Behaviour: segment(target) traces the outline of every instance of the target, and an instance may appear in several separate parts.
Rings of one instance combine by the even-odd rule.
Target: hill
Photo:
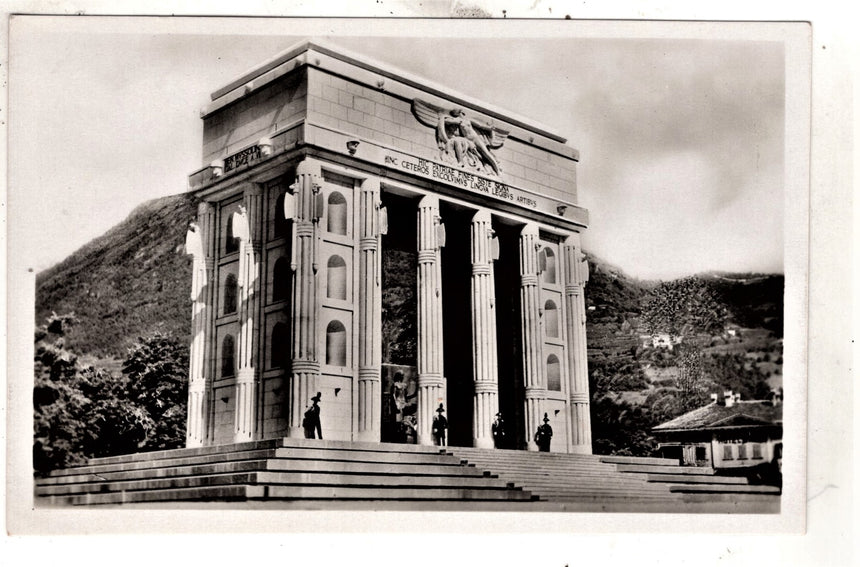
[[[135,339],[160,331],[171,334],[186,343],[190,340],[190,320],[191,304],[189,296],[191,271],[191,260],[181,252],[188,223],[196,217],[196,202],[187,193],[148,201],[134,209],[126,219],[103,235],[95,239],[56,265],[38,274],[36,280],[36,324],[44,322],[51,312],[62,313],[74,312],[80,321],[66,336],[66,347],[84,356],[102,360],[122,358]]]

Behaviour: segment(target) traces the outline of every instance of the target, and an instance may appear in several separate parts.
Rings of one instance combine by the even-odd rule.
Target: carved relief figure
[[[440,159],[464,167],[469,167],[484,173],[499,175],[501,168],[497,159],[491,150],[501,148],[509,133],[480,120],[468,117],[461,108],[446,109],[419,99],[413,99],[412,109],[417,119],[426,126],[435,128],[437,145],[440,151]]]

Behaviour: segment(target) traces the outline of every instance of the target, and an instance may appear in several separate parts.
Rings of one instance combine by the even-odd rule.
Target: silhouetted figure
[[[433,421],[432,428],[432,432],[435,444],[439,446],[446,446],[446,432],[448,425],[447,420],[443,414],[444,412],[443,404],[440,404],[437,410],[436,409],[437,415]]]
[[[534,441],[538,446],[540,452],[549,452],[550,450],[551,439],[553,434],[552,428],[549,424],[549,419],[546,412],[543,420],[544,424],[538,427],[534,437]]]
[[[320,413],[319,403],[321,399],[321,393],[318,391],[315,397],[311,398],[312,404],[304,414],[303,425],[305,436],[305,438],[311,439],[315,438],[315,431],[317,438],[321,439],[323,438],[321,430]]]
[[[494,447],[498,449],[505,447],[505,427],[501,412],[498,412],[492,425],[492,434],[494,442]]]

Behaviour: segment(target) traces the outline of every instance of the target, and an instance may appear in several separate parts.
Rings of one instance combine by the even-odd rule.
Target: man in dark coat
[[[444,412],[443,404],[440,404],[437,410],[436,409],[437,415],[433,421],[432,428],[432,432],[435,444],[439,446],[446,446],[446,432],[448,425],[447,420],[443,414]]]
[[[494,447],[498,449],[505,447],[505,430],[504,423],[501,412],[498,412],[492,425],[492,434],[494,442]]]
[[[549,424],[549,419],[547,413],[544,414],[543,425],[539,426],[535,434],[534,441],[538,446],[540,452],[549,452],[551,440],[553,433],[551,426]]]
[[[321,393],[318,391],[315,397],[311,398],[312,404],[304,414],[303,426],[305,435],[306,438],[311,439],[315,438],[315,431],[317,438],[322,439],[320,416],[320,410],[319,403],[321,399]]]

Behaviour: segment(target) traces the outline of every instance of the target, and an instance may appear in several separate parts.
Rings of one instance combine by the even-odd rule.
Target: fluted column
[[[438,237],[438,227],[440,223],[438,196],[428,195],[420,200],[418,214],[418,379],[418,443],[428,445],[433,443],[432,434],[432,423],[435,411],[439,403],[445,403],[445,381],[443,375],[443,339],[442,320],[441,267]]]
[[[288,436],[293,437],[303,437],[302,419],[304,411],[310,402],[310,398],[316,393],[320,371],[320,363],[317,352],[319,308],[318,301],[318,223],[315,217],[315,199],[321,188],[321,172],[318,164],[306,159],[298,165],[296,182],[291,187],[295,197],[295,212],[291,266],[293,276],[292,295],[292,358],[290,382],[290,404]]]
[[[358,428],[356,440],[380,442],[381,411],[381,271],[378,217],[380,204],[379,197],[379,183],[377,179],[368,179],[363,182],[360,192],[359,295],[359,330],[358,415]]]
[[[545,383],[540,314],[540,291],[538,273],[539,230],[535,224],[530,223],[523,228],[520,236],[521,316],[525,395],[525,430],[529,450],[537,451],[538,447],[534,442],[534,433],[541,423],[545,409],[547,392]]]
[[[207,243],[213,238],[212,229],[214,211],[208,203],[201,202],[198,207],[197,222],[192,224],[186,237],[186,253],[192,255],[192,337],[189,355],[189,380],[186,437],[186,447],[198,447],[206,444],[208,439],[208,415],[209,383],[206,376],[211,376],[207,367],[207,351],[210,343],[214,341],[210,331],[213,308],[212,285],[214,258],[206,252],[211,250]]]
[[[245,189],[244,195],[241,226],[234,225],[234,233],[240,237],[239,276],[239,301],[238,310],[240,327],[237,352],[238,368],[235,389],[235,405],[233,438],[235,443],[254,439],[256,434],[258,369],[256,363],[258,343],[257,339],[260,322],[259,308],[262,223],[262,192],[259,186],[254,184]]]
[[[591,455],[590,401],[587,362],[586,315],[584,296],[584,286],[588,279],[588,267],[579,245],[579,235],[573,235],[568,238],[562,248],[564,263],[565,304],[567,327],[567,343],[566,348],[569,358],[570,376],[569,393],[570,391],[571,452]]]
[[[498,411],[498,375],[493,263],[491,257],[491,242],[493,234],[490,211],[481,208],[473,217],[471,225],[471,255],[472,265],[471,288],[473,373],[475,384],[473,412],[473,443],[475,447],[493,448],[492,423],[495,415]]]

